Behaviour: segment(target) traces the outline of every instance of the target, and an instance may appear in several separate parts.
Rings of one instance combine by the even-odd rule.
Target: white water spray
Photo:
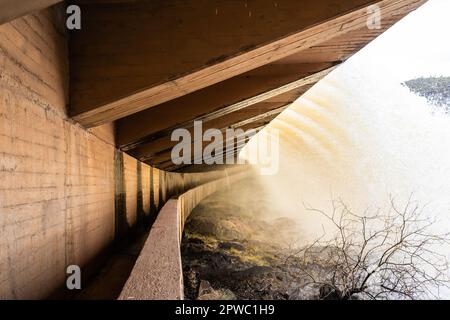
[[[428,104],[426,100],[413,94],[400,83],[413,77],[439,72],[441,76],[450,74],[450,47],[442,43],[443,34],[449,26],[448,19],[443,19],[445,9],[450,7],[447,1],[434,0],[409,16],[325,78],[300,98],[263,130],[270,134],[277,130],[280,136],[280,170],[277,175],[270,177],[261,177],[261,182],[273,197],[272,202],[284,214],[298,219],[312,238],[322,231],[322,222],[308,214],[306,206],[330,211],[330,199],[340,199],[358,213],[368,208],[385,208],[392,196],[399,205],[404,205],[411,196],[422,205],[427,205],[426,214],[438,218],[440,231],[450,231],[450,116]],[[428,69],[423,64],[428,60]],[[427,69],[431,73],[423,74]]]

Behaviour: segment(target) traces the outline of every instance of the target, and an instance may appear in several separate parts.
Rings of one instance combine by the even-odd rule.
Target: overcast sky
[[[347,62],[356,65],[364,71],[389,73],[391,78],[400,82],[421,76],[439,75],[450,76],[450,0],[429,0],[426,4],[403,19]]]

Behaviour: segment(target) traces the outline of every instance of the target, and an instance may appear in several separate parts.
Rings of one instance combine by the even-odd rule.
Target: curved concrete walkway
[[[210,182],[197,187],[188,191],[177,198],[169,200],[164,206],[160,212],[152,228],[130,276],[125,285],[119,297],[122,300],[182,300],[184,291],[180,247],[181,239],[185,222],[192,210],[205,198],[216,191],[246,177],[249,172],[240,172],[225,178]]]

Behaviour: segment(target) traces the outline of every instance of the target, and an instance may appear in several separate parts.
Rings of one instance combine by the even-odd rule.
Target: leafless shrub
[[[341,201],[334,201],[331,214],[316,209],[306,208],[310,211],[324,216],[336,230],[336,235],[326,240],[324,235],[309,245],[300,249],[291,256],[296,258],[296,263],[300,263],[301,274],[307,285],[315,287],[319,291],[318,298],[323,299],[427,299],[440,297],[440,289],[448,286],[448,267],[446,258],[438,249],[449,242],[449,234],[433,234],[432,227],[436,221],[423,215],[423,208],[410,199],[400,210],[392,198],[387,214],[375,209],[372,213],[369,209],[361,215],[355,214]]]

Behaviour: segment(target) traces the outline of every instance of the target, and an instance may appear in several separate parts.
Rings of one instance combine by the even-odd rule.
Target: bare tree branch
[[[404,207],[399,207],[391,196],[389,209],[386,214],[379,210],[365,210],[362,215],[355,214],[341,201],[332,201],[332,212],[328,213],[315,208],[307,208],[310,212],[319,214],[327,219],[336,230],[334,237],[326,239],[324,234],[310,244],[295,251],[291,257],[296,257],[306,284],[317,287],[320,299],[351,299],[357,297],[363,299],[412,299],[439,298],[440,289],[449,286],[447,258],[438,251],[444,245],[449,243],[449,234],[436,234],[431,230],[437,221],[423,216],[424,208],[414,201],[412,194]],[[286,263],[294,262],[288,256]]]

